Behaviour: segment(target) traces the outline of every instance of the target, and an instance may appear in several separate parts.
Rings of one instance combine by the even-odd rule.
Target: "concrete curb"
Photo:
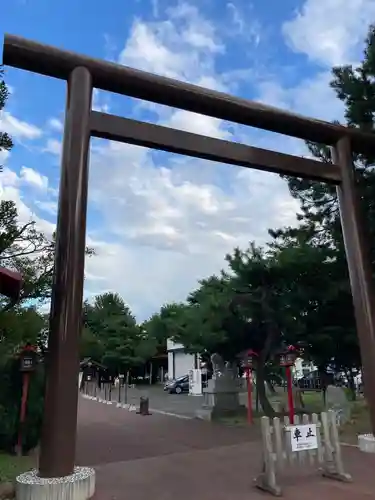
[[[115,402],[105,400],[92,396],[87,395],[85,394],[81,394],[81,396],[85,399],[97,402],[108,405],[111,405]],[[115,404],[116,408],[118,408],[125,409],[129,411],[136,411],[137,409],[135,405],[131,404],[121,404],[117,403]]]
[[[116,408],[123,409],[130,411],[136,411],[137,409],[135,405],[131,404],[126,404],[107,401],[100,398],[84,394],[80,395],[85,399],[98,402],[104,404],[114,404]],[[185,420],[193,420],[195,417],[175,413],[157,409],[150,408],[149,412],[153,413],[169,416]]]
[[[185,420],[193,420],[195,417],[184,415],[166,411],[154,409],[151,408],[150,411],[151,412],[159,414],[173,417]]]

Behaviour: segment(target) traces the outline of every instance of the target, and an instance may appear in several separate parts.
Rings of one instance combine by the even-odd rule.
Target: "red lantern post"
[[[249,425],[253,424],[252,400],[252,372],[254,357],[258,357],[257,353],[252,350],[249,350],[244,361],[245,372],[246,374],[247,390],[248,402],[247,415]]]
[[[27,344],[23,349],[20,354],[20,370],[23,374],[22,381],[22,393],[20,409],[20,413],[18,435],[16,450],[17,455],[21,455],[22,453],[23,429],[26,416],[27,403],[30,379],[30,374],[35,368],[36,355],[36,351],[34,347],[29,344]]]
[[[293,346],[288,346],[284,351],[280,353],[280,366],[286,367],[285,368],[286,377],[287,383],[288,403],[289,415],[290,422],[293,426],[294,422],[294,407],[293,392],[292,373],[291,368],[295,363],[297,355],[297,349]]]

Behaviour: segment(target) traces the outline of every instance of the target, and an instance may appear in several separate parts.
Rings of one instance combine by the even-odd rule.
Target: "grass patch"
[[[214,421],[224,425],[238,427],[248,426],[249,424],[247,418],[247,414],[243,412],[237,413],[239,414],[228,416],[222,416]],[[261,417],[263,416],[263,413],[258,412],[254,411],[253,413],[254,425],[256,425]]]
[[[305,391],[302,395],[302,397],[305,407],[306,410],[313,413],[319,413],[323,411],[324,411],[324,406],[323,393],[319,391]]]
[[[347,396],[350,401],[351,415],[350,421],[343,425],[339,428],[340,440],[350,444],[357,444],[357,435],[369,432],[371,428],[370,424],[369,413],[366,401],[362,398],[355,401],[350,400],[351,394],[350,391],[347,391]],[[301,414],[305,413],[309,414],[314,413],[320,414],[324,409],[323,392],[317,391],[304,391],[302,396],[305,408],[295,412]],[[228,416],[217,419],[217,422],[228,426],[239,427],[248,426],[246,412],[242,412],[237,415]],[[263,414],[260,407],[259,413],[254,410],[253,415],[255,428],[259,427],[259,421]],[[281,400],[280,394],[269,397],[271,404],[277,401]],[[277,414],[282,420],[283,414]],[[286,394],[283,398],[286,399]]]
[[[339,430],[341,441],[346,442],[350,444],[357,444],[357,438],[358,434],[362,434],[370,432],[371,427],[370,422],[369,413],[367,403],[365,399],[362,399],[351,403],[351,420],[339,428]]]
[[[28,456],[17,457],[17,456],[0,453],[0,483],[5,482],[13,482],[18,475],[28,470],[32,469],[34,465],[34,461],[32,457]]]

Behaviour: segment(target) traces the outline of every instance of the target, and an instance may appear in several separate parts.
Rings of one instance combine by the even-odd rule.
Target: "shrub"
[[[23,375],[19,369],[19,361],[16,359],[12,359],[0,365],[1,390],[0,391],[0,449],[9,452],[13,451],[17,441],[22,390],[22,381]],[[39,364],[34,372],[30,376],[30,381],[25,422],[23,430],[23,452],[26,453],[37,446],[40,440],[40,436],[43,412],[44,388],[44,372],[43,365]]]

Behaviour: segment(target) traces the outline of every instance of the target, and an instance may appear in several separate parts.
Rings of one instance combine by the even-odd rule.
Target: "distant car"
[[[164,387],[164,390],[170,393],[180,394],[184,392],[189,392],[189,377],[188,375],[184,375],[172,381],[166,383]]]

